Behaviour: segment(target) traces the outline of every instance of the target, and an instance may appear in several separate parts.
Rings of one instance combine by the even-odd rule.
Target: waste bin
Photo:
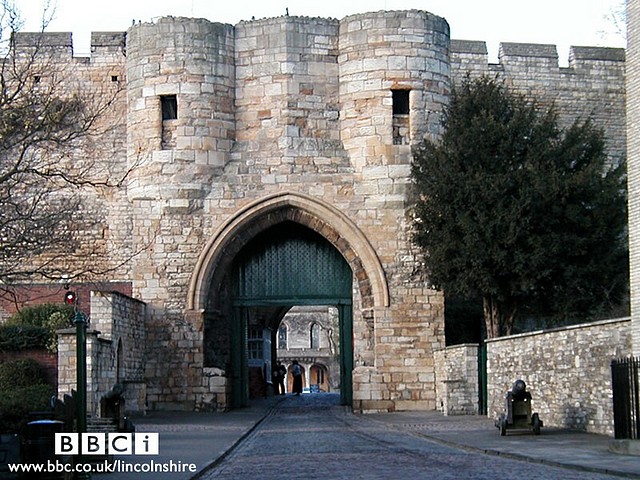
[[[55,420],[36,420],[28,423],[24,429],[23,438],[23,463],[49,465],[56,464],[55,447],[55,434],[63,432],[64,422]],[[26,476],[24,478],[55,479],[64,479],[64,472],[53,472],[39,472],[32,477]]]
[[[12,434],[0,434],[0,479],[14,479],[18,478],[17,473],[11,473],[9,469],[9,464],[16,464],[20,463],[20,445],[19,436]]]

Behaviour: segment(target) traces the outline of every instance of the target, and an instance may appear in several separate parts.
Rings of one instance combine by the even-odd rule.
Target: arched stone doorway
[[[294,293],[294,298],[253,299],[253,304],[247,306],[242,290],[237,290],[233,280],[242,277],[238,266],[243,253],[251,242],[273,227],[286,224],[304,228],[318,236],[311,244],[323,244],[325,249],[340,257],[349,274],[349,294],[341,293],[340,299],[327,298],[326,292],[322,294],[323,298],[306,298],[301,304],[335,305],[339,308],[345,331],[341,332],[345,344],[352,349],[352,295],[357,295],[358,317],[372,320],[374,309],[389,306],[388,286],[380,260],[368,240],[352,220],[338,209],[310,196],[288,192],[281,192],[250,203],[220,227],[203,251],[197,263],[190,284],[187,306],[196,322],[203,325],[204,368],[224,373],[225,380],[222,406],[243,405],[246,401],[247,376],[244,357],[244,343],[236,339],[246,338],[243,319],[250,315],[273,319],[267,322],[271,327],[276,326],[290,307],[301,303],[300,296]],[[342,402],[351,403],[352,387],[351,378],[353,353],[348,353],[349,363],[342,362],[342,376],[345,394]],[[275,331],[272,344],[276,344]]]
[[[317,364],[313,364],[310,369],[309,380],[310,386],[317,385],[318,390],[324,392],[330,391],[329,382],[328,372],[326,366]]]
[[[232,405],[237,406],[247,404],[248,386],[251,382],[256,368],[261,369],[260,364],[252,363],[260,354],[260,349],[272,344],[270,337],[274,339],[281,319],[277,313],[280,309],[300,305],[335,305],[339,311],[341,399],[343,404],[351,404],[352,398],[351,390],[353,362],[352,333],[352,297],[353,275],[349,265],[338,251],[321,235],[307,227],[291,221],[284,221],[269,228],[257,235],[238,253],[233,264],[230,289],[233,314],[231,329],[231,355],[230,370],[233,379],[232,390]],[[269,378],[276,350],[269,347],[269,352],[262,352],[264,377]],[[246,350],[244,341],[248,337]]]

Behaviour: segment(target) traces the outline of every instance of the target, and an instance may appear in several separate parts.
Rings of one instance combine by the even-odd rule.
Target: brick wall
[[[51,284],[41,284],[33,283],[13,286],[10,294],[0,295],[0,321],[11,316],[22,308],[45,304],[63,304],[64,295],[67,290],[64,284],[59,283]],[[131,297],[132,291],[131,282],[99,282],[97,283],[74,283],[68,288],[76,293],[79,310],[91,315],[91,290],[116,291]]]

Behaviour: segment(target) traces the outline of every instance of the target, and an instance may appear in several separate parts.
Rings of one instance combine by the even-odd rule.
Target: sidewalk
[[[159,432],[159,454],[152,457],[144,456],[120,456],[115,458],[127,463],[147,463],[152,461],[157,464],[170,462],[196,465],[196,473],[188,472],[180,472],[154,473],[151,478],[155,480],[186,480],[195,478],[218,460],[223,458],[230,450],[260,423],[283,397],[270,397],[266,399],[252,400],[251,406],[223,413],[195,412],[151,412],[148,416],[134,419],[137,432]],[[138,480],[146,477],[143,473],[122,473],[95,474],[91,477],[98,480]]]
[[[492,419],[482,416],[446,416],[436,411],[425,412],[401,412],[363,415],[363,417],[385,424],[390,427],[412,432],[443,444],[482,453],[556,466],[565,466],[586,471],[618,475],[627,478],[640,478],[640,456],[623,455],[611,452],[608,447],[612,441],[611,437],[567,430],[543,427],[540,436],[525,430],[508,430],[506,436],[501,436]]]
[[[527,431],[509,431],[505,437],[501,436],[492,419],[480,416],[445,416],[435,411],[418,411],[357,415],[362,419],[382,423],[388,427],[412,432],[443,444],[478,452],[557,466],[566,466],[587,471],[617,475],[628,478],[640,478],[640,456],[620,455],[609,451],[610,437],[543,427],[541,435],[537,436]],[[222,458],[263,420],[283,397],[272,397],[253,401],[250,407],[223,413],[153,412],[146,417],[135,420],[137,432],[160,432],[160,455],[151,457],[155,463],[181,462],[196,464],[197,473],[156,473],[152,478],[160,480],[185,480],[196,478],[209,467]],[[141,478],[140,473],[94,474],[95,480],[132,480]],[[140,456],[119,457],[128,463],[149,462],[151,458]]]

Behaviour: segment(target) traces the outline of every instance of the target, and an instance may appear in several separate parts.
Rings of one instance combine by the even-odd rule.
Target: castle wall
[[[207,404],[222,408],[228,404],[229,386],[225,376],[230,353],[221,345],[228,340],[230,307],[224,295],[224,272],[217,277],[216,269],[229,268],[235,247],[285,217],[318,230],[343,253],[354,271],[353,384],[354,408],[361,410],[432,409],[436,407],[434,350],[444,347],[444,306],[442,293],[431,289],[419,269],[419,255],[411,241],[410,148],[425,136],[438,136],[442,109],[453,85],[470,69],[472,74],[495,73],[518,91],[556,102],[562,121],[594,111],[594,118],[611,135],[612,159],[624,149],[624,91],[622,81],[624,64],[619,50],[575,49],[570,68],[558,68],[555,47],[504,43],[499,65],[489,65],[482,42],[450,41],[447,21],[422,11],[365,13],[338,20],[287,16],[240,23],[234,27],[198,19],[168,17],[131,27],[126,34],[93,34],[91,59],[76,59],[65,36],[50,37],[59,63],[73,66],[73,78],[104,86],[122,85],[127,93],[117,97],[107,120],[113,124],[108,136],[94,145],[96,157],[112,159],[117,172],[128,172],[124,188],[95,196],[103,206],[104,229],[99,238],[113,263],[131,257],[114,275],[132,282],[134,296],[147,303],[145,373],[149,408],[200,408]],[[195,272],[207,267],[209,243],[226,231],[233,232],[209,275],[220,283],[204,285],[190,304]],[[366,262],[380,262],[387,291],[370,291]],[[276,212],[271,206],[281,195],[291,203]],[[24,50],[34,40],[24,36]],[[237,218],[247,222],[234,230]]]
[[[227,92],[230,104],[235,103],[235,140],[224,165],[199,164],[196,158],[188,159],[192,145],[178,141],[169,149],[160,149],[158,95],[177,94],[179,122],[192,123],[190,112],[199,109],[200,95],[182,94],[180,80],[169,93],[165,85],[172,77],[180,78],[183,65],[162,64],[160,77],[156,67],[139,68],[154,56],[144,47],[151,30],[188,32],[201,27],[198,20],[165,18],[156,24],[133,27],[129,33],[127,63],[129,104],[138,109],[129,115],[129,164],[141,163],[130,183],[129,196],[140,225],[149,224],[138,243],[155,237],[154,248],[135,259],[134,287],[150,305],[149,340],[167,346],[168,350],[148,358],[150,404],[172,402],[191,408],[211,392],[201,385],[203,345],[203,319],[195,315],[185,322],[183,315],[188,276],[205,241],[243,206],[284,190],[308,195],[347,213],[370,242],[392,279],[393,309],[386,306],[375,312],[355,307],[354,330],[357,372],[354,377],[354,402],[358,408],[369,409],[382,402],[384,409],[398,402],[418,403],[425,407],[435,405],[433,389],[426,387],[433,377],[432,347],[442,344],[442,303],[440,294],[425,287],[419,278],[409,278],[413,269],[406,211],[409,167],[409,146],[392,146],[391,87],[400,83],[415,92],[410,110],[418,117],[425,107],[441,108],[448,85],[446,22],[424,13],[410,13],[403,19],[406,36],[397,36],[398,15],[380,13],[350,18],[344,27],[334,20],[286,17],[241,23],[235,27],[233,44],[225,29],[225,48],[235,51],[234,90]],[[381,73],[366,61],[368,38],[342,43],[342,35],[364,22],[374,24],[370,31],[389,56],[406,44],[407,51],[386,62],[419,60],[426,48],[417,41],[440,22],[433,73],[423,71],[428,61],[417,62],[408,73],[399,68]],[[366,121],[371,132],[364,149],[356,148],[355,139],[345,148],[343,123],[352,124],[355,96],[340,75],[341,67],[371,79],[360,96],[376,95],[379,109]],[[185,184],[179,180],[188,177],[189,198],[203,201],[184,203]],[[209,62],[232,62],[232,58],[214,53]],[[404,343],[401,347],[393,339],[401,332]],[[355,58],[353,49],[359,49],[355,66],[348,63]],[[368,129],[348,133],[354,138]],[[223,357],[221,363],[209,367],[225,368]],[[402,162],[395,156],[403,148]],[[439,87],[429,91],[430,82]]]
[[[558,115],[560,124],[566,128],[576,120],[584,120],[591,116],[596,125],[604,129],[610,160],[617,165],[625,154],[626,143],[625,106],[625,56],[624,49],[597,47],[570,47],[568,67],[559,67],[556,45],[501,43],[499,51],[498,64],[489,64],[485,42],[452,40],[451,48],[451,66],[453,79],[458,83],[468,74],[473,77],[484,74],[493,75],[504,81],[508,88],[528,98],[533,98],[544,107],[554,107]]]
[[[640,356],[640,136],[638,132],[640,125],[640,1],[630,0],[627,3],[627,32],[628,38],[627,61],[627,127],[628,141],[627,145],[628,165],[627,169],[628,175],[629,240],[630,270],[630,284],[633,343],[633,356]]]
[[[111,280],[115,276],[126,281],[129,270],[128,261],[136,247],[131,244],[131,219],[125,193],[122,189],[107,187],[120,184],[127,175],[126,148],[127,136],[126,124],[127,106],[125,92],[127,82],[125,69],[126,47],[124,32],[101,32],[92,34],[92,57],[73,57],[71,33],[19,33],[14,33],[15,55],[19,69],[26,68],[24,73],[45,98],[74,97],[84,103],[86,119],[97,118],[80,138],[65,142],[59,151],[47,150],[48,161],[60,164],[62,169],[66,168],[87,183],[83,189],[72,189],[74,194],[84,195],[77,216],[80,232],[76,252],[67,252],[60,270],[71,275],[75,273],[73,263],[82,264],[93,272],[108,271],[110,276],[104,279]],[[56,262],[60,262],[60,250],[54,252]],[[105,280],[93,277],[92,282]],[[30,88],[30,83],[23,88]]]

